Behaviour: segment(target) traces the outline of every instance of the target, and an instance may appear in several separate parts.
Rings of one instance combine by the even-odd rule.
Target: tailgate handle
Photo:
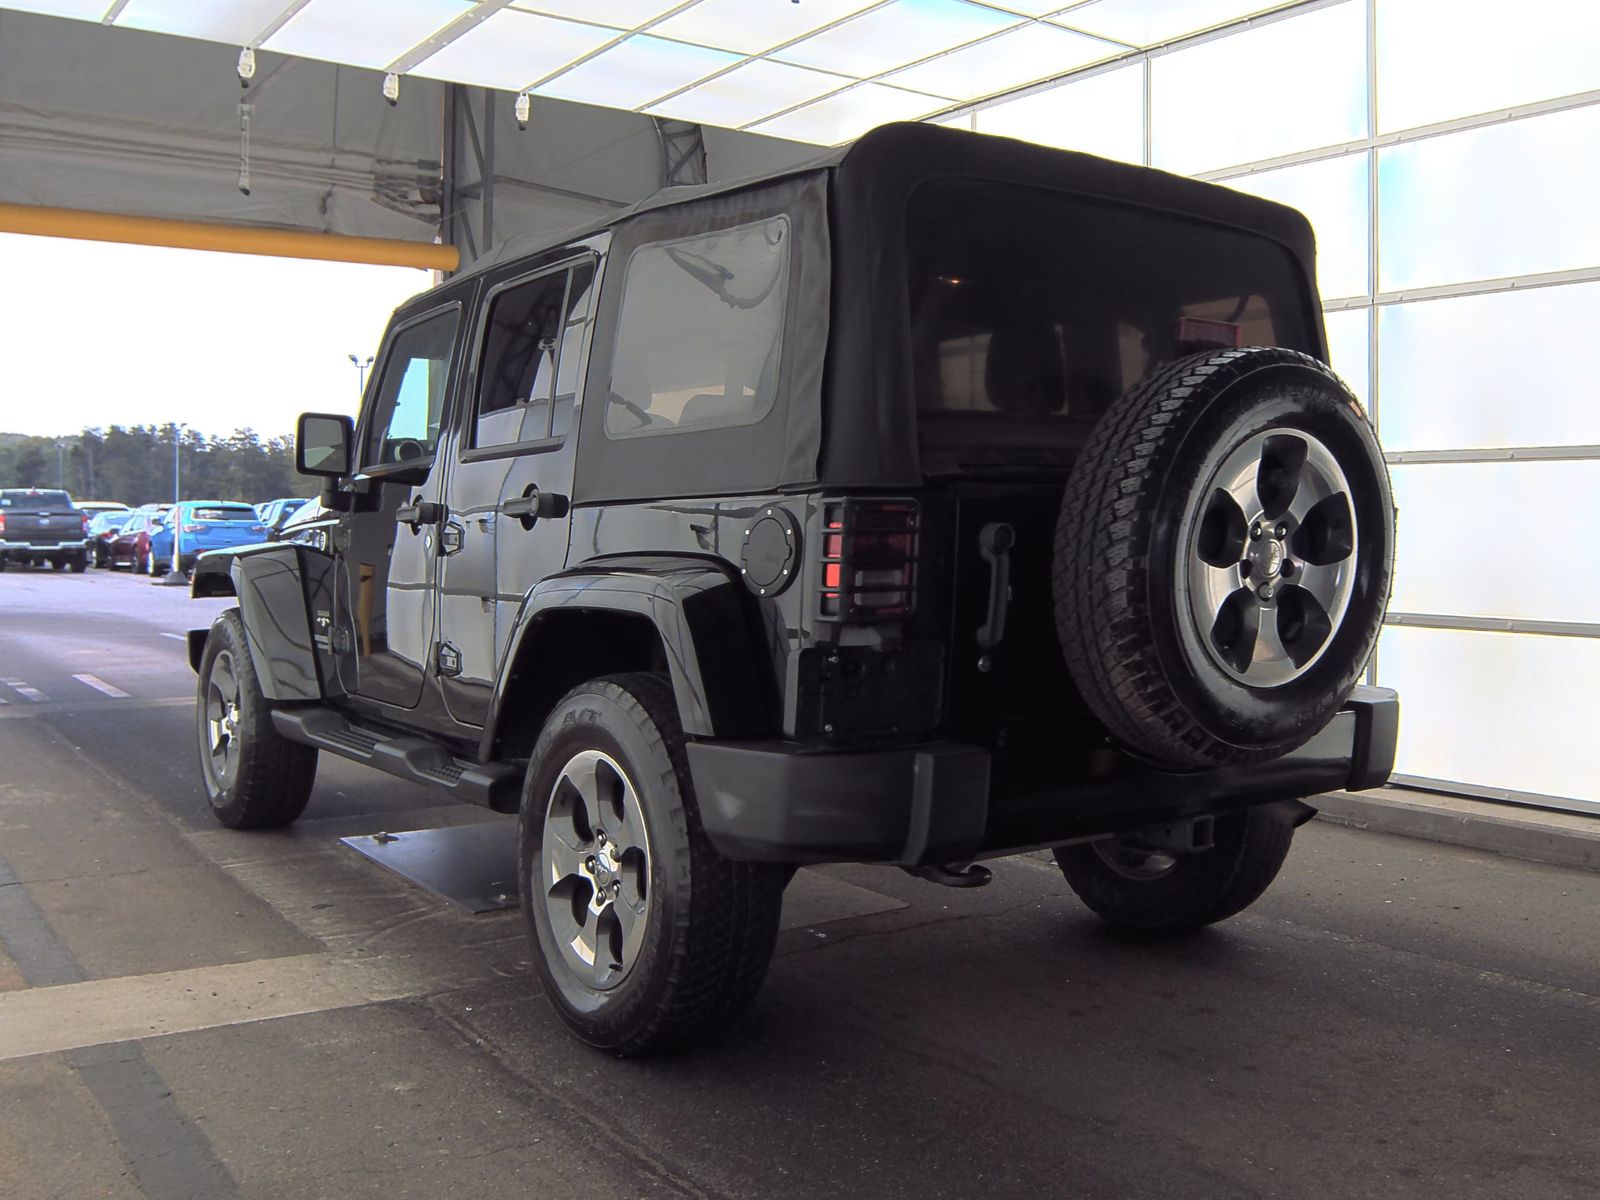
[[[991,522],[982,527],[979,536],[980,555],[990,564],[990,582],[987,618],[976,634],[979,648],[990,650],[999,645],[1004,636],[1006,616],[1011,594],[1009,580],[1009,555],[1015,540],[1015,531],[1009,523]]]

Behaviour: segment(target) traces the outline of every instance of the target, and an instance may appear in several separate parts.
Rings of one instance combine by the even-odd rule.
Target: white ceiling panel
[[[782,50],[773,56],[783,61],[859,77],[872,76],[960,46],[1021,23],[1023,19],[955,0],[899,0],[862,14],[841,25]]]
[[[471,8],[471,0],[386,0],[379,6],[367,0],[312,0],[262,46],[270,51],[377,69],[383,68]]]
[[[755,5],[749,0],[700,0],[696,5],[653,26],[650,32],[695,43],[748,54],[758,53],[804,36],[880,2],[876,0],[807,0],[803,3],[776,2]]]
[[[421,76],[516,91],[529,85],[594,51],[621,34],[617,31],[508,9],[496,13],[419,64],[412,72]]]
[[[959,100],[971,100],[1023,86],[1126,52],[1112,43],[1044,25],[1030,24],[893,74],[886,79],[888,83]]]
[[[1286,0],[1093,0],[1062,13],[1055,20],[1074,29],[1139,46],[1154,45],[1283,6]]]
[[[686,0],[513,0],[510,7],[540,14],[576,19],[616,27],[632,29],[684,4]]]
[[[238,45],[253,43],[287,7],[286,0],[209,0],[204,4],[197,4],[192,0],[131,0],[116,19],[116,26],[193,37]]]
[[[654,114],[728,128],[737,128],[840,89],[853,82],[849,78],[764,60],[753,60],[727,73],[649,108]]]
[[[739,55],[638,33],[536,88],[538,94],[584,103],[621,108],[637,108],[739,62]]]
[[[865,83],[754,126],[754,131],[795,140],[825,145],[833,145],[854,138],[879,125],[894,121],[918,119],[945,106],[941,99],[881,84]]]
[[[54,16],[97,21],[101,19],[112,0],[6,0],[3,8]]]

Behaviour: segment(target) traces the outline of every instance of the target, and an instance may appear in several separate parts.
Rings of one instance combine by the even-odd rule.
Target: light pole
[[[368,355],[364,361],[355,354],[346,355],[358,371],[358,400],[364,396],[364,379],[366,370],[371,366],[374,360],[373,356]]]
[[[179,453],[181,445],[181,431],[187,427],[186,423],[173,423],[174,453],[173,486],[175,507],[181,500],[180,475],[180,460]]]

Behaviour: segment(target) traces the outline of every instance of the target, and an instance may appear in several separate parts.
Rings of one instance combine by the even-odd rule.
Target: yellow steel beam
[[[26,205],[0,204],[0,232],[227,252],[452,271],[459,267],[459,251],[450,245],[206,223]]]

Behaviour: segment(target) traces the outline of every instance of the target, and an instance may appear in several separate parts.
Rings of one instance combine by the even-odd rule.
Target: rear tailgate
[[[4,497],[6,503],[0,505],[0,513],[4,518],[4,531],[0,538],[10,543],[53,548],[65,543],[81,544],[85,538],[83,516],[61,493],[37,495],[11,492]]]

